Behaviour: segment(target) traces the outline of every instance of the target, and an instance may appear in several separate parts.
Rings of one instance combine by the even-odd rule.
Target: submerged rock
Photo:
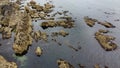
[[[96,40],[98,41],[103,48],[107,51],[115,50],[117,48],[117,44],[112,41],[115,40],[115,37],[108,35],[102,34],[104,33],[96,32],[95,35]]]
[[[60,59],[58,61],[57,59],[58,67],[61,68],[74,68],[73,65],[72,65],[68,62],[64,60]]]
[[[92,27],[96,24],[94,23],[97,22],[97,20],[95,19],[90,18],[87,16],[83,18],[85,19],[84,20],[88,26]]]
[[[35,52],[37,56],[41,56],[42,52],[42,49],[39,47],[37,47],[35,51]]]
[[[16,63],[14,62],[9,62],[6,60],[5,59],[5,58],[0,55],[0,68],[18,68]]]

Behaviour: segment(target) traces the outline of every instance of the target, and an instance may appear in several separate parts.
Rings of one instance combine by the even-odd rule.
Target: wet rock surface
[[[16,63],[14,62],[8,62],[4,57],[0,55],[0,68],[18,68]]]

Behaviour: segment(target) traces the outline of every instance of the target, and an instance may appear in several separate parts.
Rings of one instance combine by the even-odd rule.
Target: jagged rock
[[[114,28],[116,27],[112,24],[106,21],[104,22],[98,22],[98,24],[100,24],[106,27],[107,28]]]
[[[37,56],[41,56],[42,52],[42,49],[39,47],[37,47],[35,51],[35,52]]]
[[[0,55],[0,68],[18,68],[16,63],[14,62],[9,62],[6,60],[5,59],[5,58]]]
[[[100,43],[100,44],[106,51],[110,51],[116,49],[117,47],[117,45],[112,41],[115,40],[115,37],[107,35],[102,34],[104,33],[96,32],[95,35],[96,40]]]
[[[60,59],[58,61],[57,59],[58,67],[61,68],[74,68],[73,65],[72,65],[68,62],[64,60]]]
[[[88,26],[92,27],[96,24],[94,23],[97,22],[97,20],[95,19],[90,18],[87,16],[83,18],[85,19],[84,20]]]

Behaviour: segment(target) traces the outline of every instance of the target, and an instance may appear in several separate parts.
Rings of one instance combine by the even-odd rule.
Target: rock
[[[83,18],[85,19],[84,20],[88,26],[92,27],[96,24],[94,23],[97,22],[97,20],[95,19],[90,18],[87,16]]]
[[[112,24],[106,21],[104,22],[98,22],[98,24],[100,24],[106,27],[107,28],[114,28],[116,27]]]
[[[43,19],[47,16],[46,15],[44,12],[40,12],[42,13],[39,13],[39,17],[42,19]]]
[[[2,38],[5,39],[7,39],[11,38],[12,32],[12,28],[8,27],[4,27],[2,34]]]
[[[115,40],[115,37],[107,35],[105,35],[99,32],[96,32],[95,35],[96,40],[98,41],[103,48],[107,51],[111,51],[116,49],[117,47],[117,45],[112,41]]]
[[[39,12],[43,10],[43,6],[37,5],[36,6],[36,10]]]
[[[48,36],[46,32],[41,32],[41,39],[44,39],[42,40],[47,41],[48,39],[47,38]]]
[[[99,32],[102,33],[108,33],[110,31],[108,30],[99,29]]]
[[[37,56],[41,56],[42,52],[42,49],[39,47],[37,47],[35,51],[35,52]]]
[[[48,3],[44,4],[44,5],[46,9],[50,9],[54,7],[52,4]]]
[[[99,64],[97,64],[93,66],[95,67],[93,68],[100,68]]]
[[[20,21],[21,22],[17,23],[16,29],[15,38],[13,46],[13,49],[16,54],[22,55],[27,52],[29,45],[33,44],[32,43],[32,38],[30,34],[32,31],[32,27],[31,26],[32,24],[30,16],[26,13],[24,12],[25,13],[21,13]]]
[[[57,25],[65,28],[70,28],[74,27],[74,22],[73,21],[65,20],[67,21],[63,20],[60,20],[62,21],[57,21]]]
[[[61,68],[74,68],[73,65],[72,65],[68,62],[64,60],[60,59],[58,61],[57,59],[58,67]]]
[[[0,5],[5,5],[9,3],[9,0],[0,0]]]
[[[30,3],[32,5],[36,5],[36,2],[33,0],[31,0]]]
[[[8,62],[7,59],[6,61],[4,57],[0,56],[0,68],[18,68],[16,63],[14,62]]]
[[[70,34],[64,31],[65,30],[60,30],[59,35],[60,35],[64,37]]]
[[[46,22],[42,22],[41,26],[44,30],[45,29],[49,27],[53,27],[57,26],[56,22],[54,21],[50,21]]]
[[[32,37],[34,38],[37,43],[38,40],[42,40],[47,41],[47,38],[48,36],[46,32],[41,32],[40,30],[32,33]]]

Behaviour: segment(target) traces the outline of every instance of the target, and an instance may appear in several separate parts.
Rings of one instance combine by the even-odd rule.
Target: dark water
[[[16,57],[13,55],[14,53],[12,49],[13,40],[14,40],[13,38],[6,40],[2,40],[0,37],[0,44],[1,42],[2,46],[0,46],[0,54],[4,56],[7,60],[17,62],[18,65],[19,63],[19,68],[58,68],[56,61],[60,58],[64,59],[70,62],[75,68],[79,68],[77,64],[81,64],[86,66],[86,68],[93,68],[94,63],[95,64],[99,64],[103,67],[105,65],[109,67],[110,68],[120,68],[120,45],[119,47],[120,41],[120,35],[119,37],[120,31],[120,21],[115,21],[113,20],[120,19],[120,7],[119,0],[78,0],[51,0],[53,1],[52,3],[56,6],[54,11],[68,10],[72,13],[71,15],[75,21],[75,25],[77,26],[71,29],[64,29],[64,30],[69,32],[70,33],[69,36],[65,37],[57,37],[56,40],[63,44],[60,47],[56,42],[52,41],[50,36],[49,39],[47,43],[43,41],[35,42],[33,42],[33,45],[29,48],[28,52],[25,56],[21,57]],[[94,37],[94,33],[99,29],[106,29],[102,26],[97,24],[92,28],[88,27],[85,23],[83,19],[84,16],[88,16],[99,20],[102,21],[106,21],[110,22],[116,26],[116,28],[111,29],[107,29],[110,30],[111,31],[109,34],[115,37],[117,37],[116,38],[115,42],[118,44],[118,48],[114,51],[107,52],[103,50],[99,44],[95,39]],[[33,22],[34,26],[34,30],[40,30],[49,33],[63,29],[64,28],[51,28],[44,30],[40,27],[39,28],[39,24],[42,22],[37,21],[39,22]],[[35,49],[38,45],[39,46],[43,49],[43,53],[41,57],[37,57],[35,54]],[[69,44],[76,48],[81,47],[81,50],[77,51],[77,52],[67,46]],[[35,0],[41,4],[43,4],[50,0]],[[106,14],[103,12],[107,12],[111,14]],[[61,7],[63,8],[60,8]],[[78,19],[75,19],[76,18]]]

